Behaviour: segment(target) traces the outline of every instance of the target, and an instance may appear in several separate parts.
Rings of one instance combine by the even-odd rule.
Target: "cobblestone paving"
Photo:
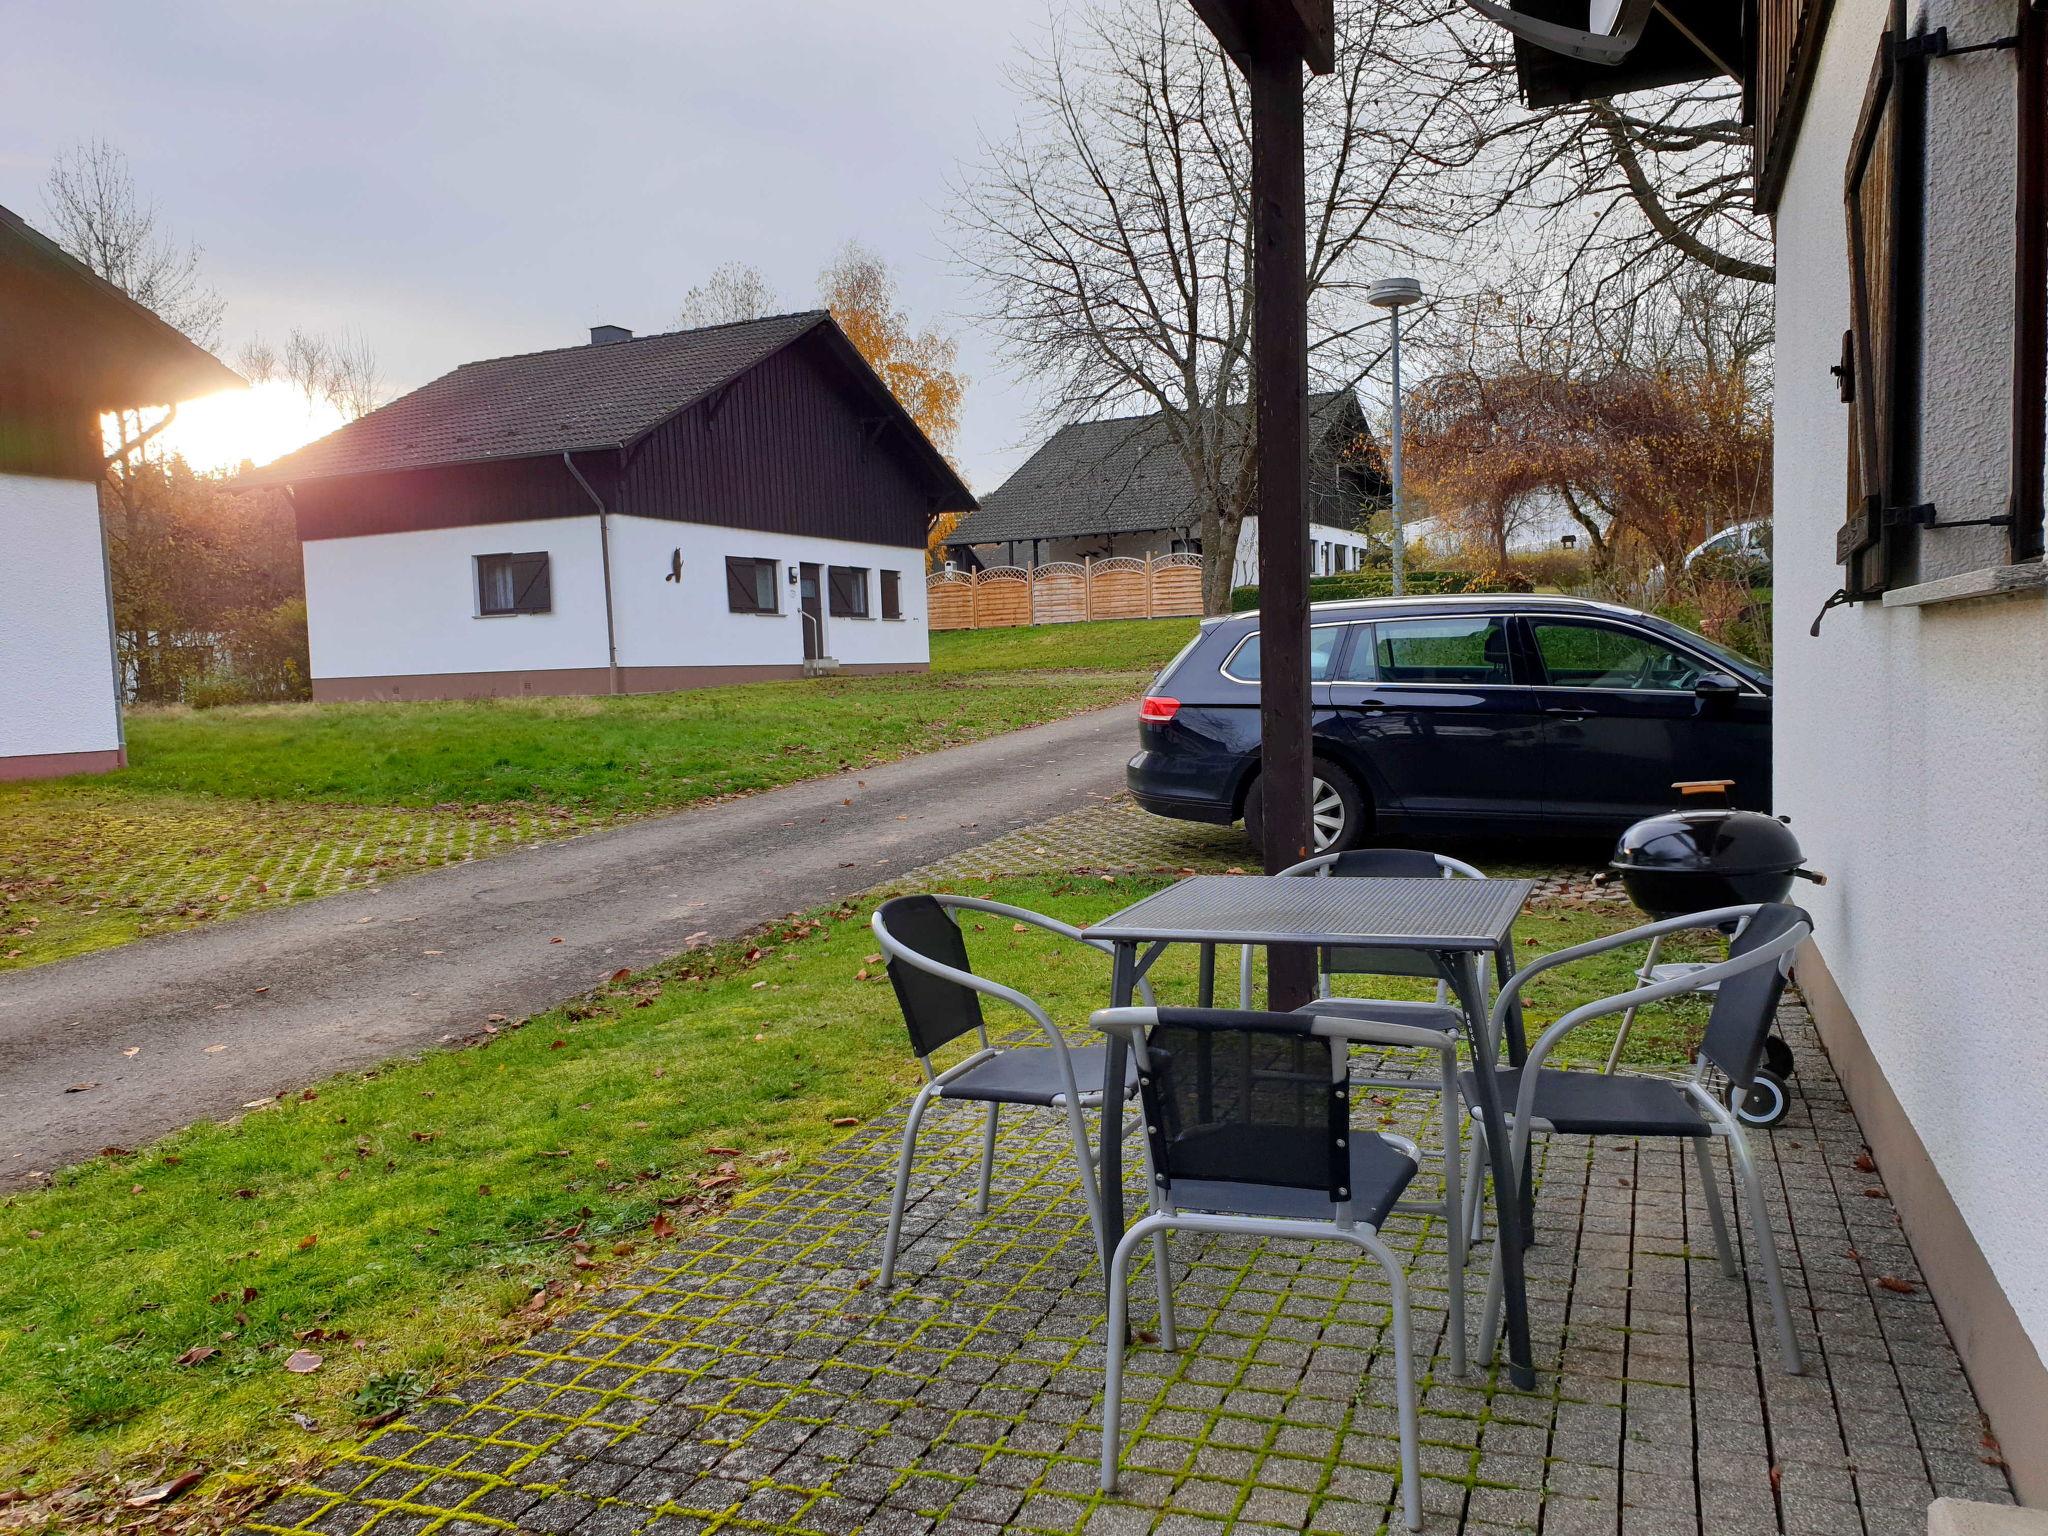
[[[1050,1533],[1376,1532],[1394,1511],[1395,1426],[1387,1292],[1376,1265],[1328,1248],[1177,1236],[1173,1255],[1182,1349],[1137,1348],[1129,1358],[1122,1488],[1112,1499],[1094,1492],[1105,1299],[1060,1127],[1048,1115],[1008,1111],[990,1216],[970,1208],[979,1111],[942,1105],[925,1124],[900,1285],[886,1294],[873,1285],[899,1119],[875,1123],[664,1250],[517,1351],[414,1411],[265,1511],[249,1531],[478,1536],[512,1530],[599,1536],[696,1536],[705,1532]],[[1719,1275],[1694,1172],[1676,1144],[1553,1138],[1540,1169],[1539,1243],[1528,1255],[1539,1390],[1522,1395],[1492,1375],[1453,1379],[1445,1355],[1442,1231],[1422,1218],[1396,1217],[1386,1231],[1415,1274],[1427,1530],[1560,1536],[1908,1536],[1936,1494],[2008,1500],[2003,1474],[1985,1461],[1978,1408],[1888,1205],[1856,1165],[1858,1129],[1802,1008],[1789,1002],[1782,1022],[1801,1063],[1792,1118],[1758,1140],[1809,1375],[1778,1372],[1762,1287]],[[1399,1092],[1377,1101],[1383,1115],[1426,1142],[1433,1100]],[[1150,1275],[1133,1283],[1136,1326],[1149,1323]]]
[[[376,883],[415,870],[459,863],[588,828],[594,819],[517,807],[406,809],[254,802],[131,793],[68,797],[59,817],[28,787],[0,801],[0,969],[21,966],[146,935]]]
[[[1119,797],[1003,836],[911,873],[905,884],[927,889],[944,882],[1050,872],[1077,872],[1127,874],[1256,871],[1261,863],[1239,827],[1212,826],[1150,815],[1126,797]],[[1594,887],[1594,868],[1480,860],[1489,874],[1532,878],[1537,886],[1532,899],[1626,903],[1619,886]]]

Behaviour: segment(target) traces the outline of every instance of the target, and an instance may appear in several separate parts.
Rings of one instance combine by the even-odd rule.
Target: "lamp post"
[[[1368,303],[1389,310],[1392,327],[1392,489],[1391,524],[1392,589],[1396,596],[1405,592],[1405,561],[1403,535],[1403,446],[1400,323],[1400,308],[1423,298],[1420,282],[1412,277],[1395,277],[1376,281],[1367,292]]]

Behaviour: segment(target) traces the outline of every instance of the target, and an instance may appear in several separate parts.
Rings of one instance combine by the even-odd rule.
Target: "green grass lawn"
[[[558,1302],[535,1295],[593,1281],[649,1242],[655,1218],[684,1226],[905,1098],[916,1074],[861,903],[811,915],[764,938],[689,955],[468,1047],[329,1080],[223,1125],[198,1125],[143,1150],[102,1156],[0,1206],[0,1485],[42,1492],[156,1467],[166,1446],[191,1463],[268,1480],[354,1430],[359,1419],[461,1373],[541,1323]],[[990,918],[968,933],[979,969],[1039,996],[1077,1037],[1106,996],[1107,959]],[[1167,882],[1066,876],[1003,881],[974,890],[1086,923]],[[1530,996],[1533,1023],[1627,982],[1631,959],[1621,956],[1548,977]],[[1626,910],[1532,909],[1522,928],[1531,955],[1625,925]],[[1681,1060],[1704,1016],[1695,1008],[1647,1014],[1632,1041],[1632,1060]],[[1193,954],[1171,952],[1154,973],[1163,999],[1192,1001]],[[1571,1057],[1602,1058],[1606,1034],[1589,1029]],[[284,1364],[299,1349],[322,1357],[317,1371],[297,1375]]]
[[[131,767],[112,775],[0,787],[0,969],[29,965],[574,831],[958,744],[1133,698],[1195,629],[1183,618],[934,635],[931,674],[834,678],[629,697],[136,709],[127,714]]]

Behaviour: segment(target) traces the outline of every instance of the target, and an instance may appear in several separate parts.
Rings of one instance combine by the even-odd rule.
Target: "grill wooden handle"
[[[1671,786],[1683,796],[1718,793],[1724,795],[1737,782],[1731,779],[1717,779],[1696,781],[1677,781]]]

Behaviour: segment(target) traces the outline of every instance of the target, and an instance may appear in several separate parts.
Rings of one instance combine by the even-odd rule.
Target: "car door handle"
[[[1550,707],[1542,712],[1548,717],[1572,720],[1583,720],[1590,717],[1592,712],[1588,709],[1576,707]]]

